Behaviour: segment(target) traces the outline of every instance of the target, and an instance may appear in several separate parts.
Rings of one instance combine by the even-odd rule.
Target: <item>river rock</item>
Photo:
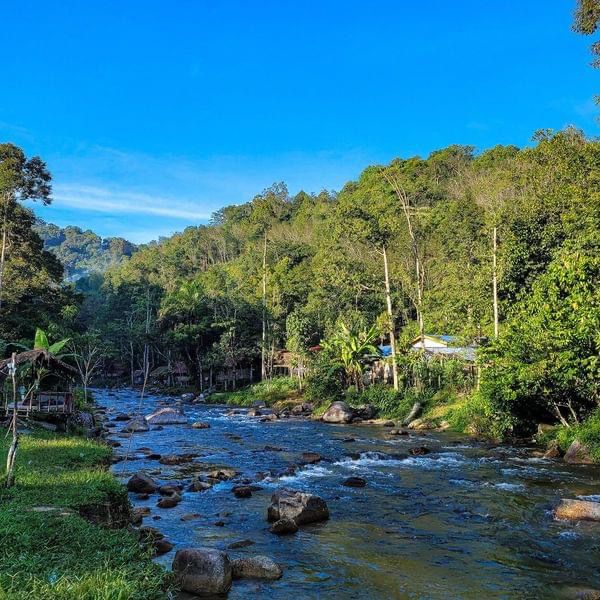
[[[349,487],[365,487],[367,483],[365,479],[364,479],[360,477],[352,476],[345,479],[342,483],[342,485]]]
[[[550,441],[544,454],[543,455],[544,458],[548,458],[552,459],[559,458],[563,455],[559,445],[556,439]]]
[[[281,535],[292,534],[296,533],[298,530],[298,526],[294,520],[289,518],[283,518],[274,522],[270,528],[270,531],[275,534]]]
[[[182,498],[179,494],[172,494],[174,495],[164,497],[160,499],[157,503],[157,507],[163,509],[174,508],[180,502]]]
[[[153,425],[184,424],[188,422],[187,417],[180,412],[173,408],[162,408],[145,417],[147,423]]]
[[[131,477],[127,483],[127,487],[128,491],[136,493],[152,493],[156,491],[157,487],[156,483],[147,475],[143,473],[136,473]]]
[[[206,429],[210,428],[210,424],[209,424],[205,422],[195,422],[192,424],[192,428],[197,429]]]
[[[177,485],[163,485],[158,488],[158,490],[160,495],[165,496],[171,496],[175,494],[177,494],[181,491],[181,487]]]
[[[163,555],[169,552],[173,549],[174,545],[166,539],[158,539],[160,540],[155,540],[152,544],[154,551],[155,556]]]
[[[227,549],[237,549],[247,547],[255,544],[255,542],[249,539],[246,539],[238,541],[232,543],[227,546]]]
[[[149,427],[147,422],[142,418],[138,418],[136,417],[128,422],[127,424],[123,429],[123,431],[132,433],[139,432],[145,432],[149,431]]]
[[[114,417],[114,421],[128,421],[131,419],[130,415],[129,415],[125,413],[119,413]]]
[[[555,510],[554,515],[556,519],[571,520],[583,520],[600,521],[600,502],[596,502],[571,499],[563,499]]]
[[[405,431],[401,429],[395,428],[393,430],[392,428],[389,432],[390,435],[399,436],[408,436],[408,432]]]
[[[188,488],[188,491],[195,492],[200,492],[205,491],[211,488],[213,486],[209,483],[201,480],[197,478],[193,479]]]
[[[163,456],[159,459],[159,463],[165,465],[173,466],[191,462],[195,458],[198,456],[197,454],[189,453],[188,454],[174,455],[169,455]]]
[[[370,404],[368,404],[356,408],[354,411],[355,416],[359,417],[359,418],[367,420],[372,419],[376,417],[378,411],[376,407]]]
[[[218,469],[211,471],[206,476],[211,479],[226,480],[234,478],[238,473],[234,469],[228,468],[224,468],[222,469]]]
[[[329,519],[329,511],[327,505],[323,499],[315,495],[285,488],[282,488],[273,494],[271,500],[272,504],[268,508],[268,520],[272,522],[284,518],[292,519],[299,525],[323,521]]]
[[[232,582],[232,569],[230,560],[224,552],[207,548],[188,548],[177,551],[172,564],[176,584],[184,591],[201,596],[225,594],[230,590]]]
[[[281,567],[274,562],[271,558],[260,555],[233,560],[231,564],[233,577],[236,579],[247,578],[273,580],[280,579],[283,573]]]
[[[242,486],[235,486],[232,490],[232,491],[236,498],[250,498],[252,495],[252,489],[248,486],[240,485]]]
[[[577,440],[574,440],[566,452],[563,459],[565,462],[575,464],[593,464],[593,460],[591,456],[589,448]]]
[[[435,426],[431,423],[423,419],[415,419],[411,421],[407,424],[408,429],[419,430],[426,430],[433,429]]]
[[[183,402],[190,402],[194,400],[195,398],[195,394],[193,393],[185,393],[180,396],[180,397]]]
[[[341,423],[346,424],[351,422],[354,417],[354,412],[348,404],[342,401],[337,401],[332,403],[326,411],[321,417],[322,421],[329,423]]]
[[[414,456],[423,456],[430,453],[430,449],[424,446],[420,446],[418,447],[414,447],[409,450],[409,453]]]
[[[303,452],[301,457],[304,464],[314,464],[319,462],[322,460],[322,456],[318,453],[314,452]]]

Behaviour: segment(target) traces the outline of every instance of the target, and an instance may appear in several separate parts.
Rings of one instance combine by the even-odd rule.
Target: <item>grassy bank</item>
[[[17,462],[15,488],[0,490],[0,598],[37,598],[113,600],[164,598],[164,571],[150,561],[150,554],[139,546],[136,536],[125,529],[112,529],[90,522],[90,518],[121,520],[128,514],[129,508],[126,490],[107,469],[110,456],[110,448],[84,438],[37,432],[21,437]],[[3,438],[0,443],[0,461],[5,462],[9,440]]]
[[[253,402],[260,401],[264,402],[267,406],[271,406],[281,403],[288,403],[293,404],[302,401],[302,393],[298,386],[298,380],[290,377],[278,377],[270,380],[266,380],[246,387],[237,391],[214,393],[210,398],[211,402],[228,404],[243,407],[251,406]]]

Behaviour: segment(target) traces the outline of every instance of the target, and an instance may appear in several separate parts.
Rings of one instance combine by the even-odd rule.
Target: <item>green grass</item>
[[[600,409],[596,409],[583,423],[568,428],[562,426],[556,429],[555,433],[559,446],[564,453],[575,439],[576,439],[590,449],[590,453],[594,461],[600,463]]]
[[[0,489],[0,598],[30,599],[34,598],[114,600],[165,598],[165,572],[151,561],[149,551],[141,548],[135,535],[124,529],[109,529],[92,524],[77,514],[80,508],[108,503],[116,510],[127,510],[128,500],[125,489],[106,468],[110,457],[110,449],[87,439],[42,432],[21,436],[16,465],[16,484],[12,489]],[[56,512],[36,512],[31,509],[40,506],[72,509],[62,516]],[[10,439],[3,438],[0,442],[0,462],[4,464]]]
[[[270,380],[266,380],[252,385],[238,391],[215,393],[210,398],[211,402],[224,403],[239,406],[251,406],[254,401],[263,401],[267,406],[271,406],[277,403],[298,399],[299,393],[298,384],[298,380],[290,377],[278,377]]]

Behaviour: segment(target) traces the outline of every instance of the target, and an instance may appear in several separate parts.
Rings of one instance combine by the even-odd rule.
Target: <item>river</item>
[[[530,449],[505,446],[494,447],[449,433],[418,433],[390,438],[387,428],[373,425],[339,426],[306,420],[284,419],[266,424],[244,414],[226,416],[229,407],[210,405],[183,406],[189,420],[210,423],[210,429],[194,429],[189,425],[167,425],[162,429],[125,437],[120,431],[124,423],[117,423],[110,438],[123,444],[114,453],[129,455],[128,460],[116,463],[112,470],[124,481],[142,469],[161,482],[189,482],[193,474],[218,466],[232,467],[241,473],[237,479],[220,483],[206,492],[184,492],[182,502],[172,509],[156,508],[157,495],[143,502],[132,496],[133,505],[150,507],[152,512],[143,523],[159,528],[176,548],[157,560],[168,568],[177,548],[200,546],[224,549],[233,542],[249,539],[255,544],[228,552],[233,558],[256,554],[268,555],[283,566],[285,576],[277,582],[235,581],[229,599],[435,599],[544,598],[573,597],[574,588],[600,588],[600,525],[588,522],[562,522],[552,519],[552,510],[560,498],[588,498],[600,500],[600,469],[587,466],[570,466],[560,462],[531,456]],[[327,500],[331,515],[328,522],[302,527],[296,535],[279,537],[269,532],[266,513],[272,491],[282,486],[309,491]],[[95,390],[96,400],[112,414],[123,411],[132,414],[138,410],[138,392]],[[160,454],[198,453],[192,463],[170,467],[148,459],[142,446]],[[250,499],[237,499],[230,489],[242,479],[257,480],[257,473],[270,473]],[[317,464],[302,467],[294,474],[283,474],[306,451],[317,452],[325,458]],[[148,414],[170,401],[163,396],[150,395],[143,400],[142,414]],[[360,476],[368,481],[365,488],[348,488],[340,484],[348,476]],[[411,447],[427,446],[432,452],[424,456],[405,456]],[[182,514],[198,514],[190,521],[181,521]]]

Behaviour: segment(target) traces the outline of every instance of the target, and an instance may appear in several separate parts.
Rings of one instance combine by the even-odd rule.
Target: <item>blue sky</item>
[[[2,4],[2,31],[4,55],[0,100],[0,140],[13,142],[46,160],[54,176],[55,201],[51,207],[35,209],[43,218],[61,225],[72,224],[141,243],[207,220],[213,211],[226,204],[243,202],[275,181],[286,181],[291,192],[339,188],[369,164],[430,151],[454,143],[472,144],[481,149],[500,143],[528,144],[534,129],[578,125],[590,135],[600,134],[593,97],[598,91],[600,72],[590,68],[589,39],[570,32],[574,0],[432,0],[427,2],[367,0],[242,1],[154,0],[137,1],[22,0]]]

